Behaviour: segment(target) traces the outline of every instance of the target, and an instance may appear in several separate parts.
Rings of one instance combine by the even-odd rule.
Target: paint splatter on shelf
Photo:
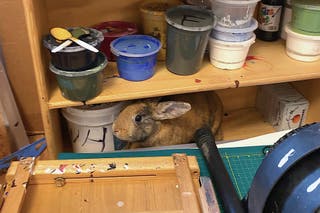
[[[195,83],[201,83],[203,81],[200,79],[195,79]]]

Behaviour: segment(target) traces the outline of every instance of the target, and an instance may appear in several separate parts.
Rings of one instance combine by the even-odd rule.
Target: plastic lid
[[[110,45],[112,53],[116,55],[117,56],[122,55],[120,56],[133,57],[142,57],[152,55],[156,53],[160,50],[161,46],[161,42],[157,39],[153,37],[146,35],[127,35],[129,36],[124,36],[119,38],[112,41]]]
[[[308,40],[320,40],[320,33],[310,33],[303,31],[297,29],[292,27],[291,23],[290,23],[285,26],[285,31],[286,33],[291,35],[292,36],[303,39]]]
[[[104,39],[102,32],[92,28],[84,28],[90,30],[90,34],[79,38],[81,40],[93,46],[96,46],[101,43]],[[49,34],[50,35],[46,35],[43,39],[43,44],[47,49],[51,50],[56,47],[60,45],[53,36]],[[73,42],[70,46],[66,47],[63,49],[58,52],[77,52],[81,51],[86,50],[85,48]],[[70,31],[73,29],[75,29],[75,27],[68,27],[70,28],[66,28]]]
[[[250,21],[250,26],[246,28],[229,28],[223,27],[219,25],[216,25],[214,28],[214,30],[222,32],[231,33],[246,33],[254,31],[258,26],[258,22],[253,17]]]
[[[318,0],[293,0],[292,3],[292,5],[298,7],[309,10],[320,10],[320,1]]]
[[[69,77],[79,77],[86,76],[97,73],[101,71],[105,68],[107,64],[107,60],[105,56],[102,52],[98,52],[97,55],[97,66],[93,68],[81,71],[67,71],[61,70],[57,68],[51,63],[49,65],[49,69],[54,73],[58,75]]]
[[[180,6],[174,7],[167,10],[166,15],[166,21],[171,25],[179,29],[185,30],[188,31],[206,31],[210,30],[214,27],[215,23],[215,19],[214,16],[210,10],[207,10],[197,6],[182,5]]]
[[[213,2],[217,2],[227,4],[240,5],[244,5],[256,3],[260,1],[261,0],[213,0]]]

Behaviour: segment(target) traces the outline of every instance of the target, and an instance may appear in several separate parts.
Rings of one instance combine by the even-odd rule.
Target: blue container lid
[[[127,35],[129,36],[124,36],[116,39],[112,41],[110,45],[111,51],[114,55],[118,56],[135,57],[142,57],[149,56],[155,54],[160,50],[161,46],[161,42],[157,39],[151,36],[143,35]]]

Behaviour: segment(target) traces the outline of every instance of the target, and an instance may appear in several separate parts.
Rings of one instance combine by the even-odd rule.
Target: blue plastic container
[[[120,77],[130,81],[142,81],[150,78],[154,75],[157,55],[161,47],[161,42],[157,39],[153,37],[145,35],[129,35],[118,38],[111,42],[110,47],[113,54],[117,56],[117,65]]]
[[[253,17],[250,22],[250,26],[245,28],[238,29],[232,28],[223,27],[219,25],[216,25],[213,29],[211,33],[211,37],[213,38],[221,41],[238,42],[246,41],[252,38],[254,33],[254,30],[256,30],[258,26],[258,23]]]

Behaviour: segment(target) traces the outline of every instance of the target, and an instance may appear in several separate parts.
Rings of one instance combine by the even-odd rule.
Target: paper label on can
[[[268,5],[261,3],[258,19],[259,25],[259,29],[265,31],[271,32],[275,32],[279,30],[280,21],[282,6]]]

